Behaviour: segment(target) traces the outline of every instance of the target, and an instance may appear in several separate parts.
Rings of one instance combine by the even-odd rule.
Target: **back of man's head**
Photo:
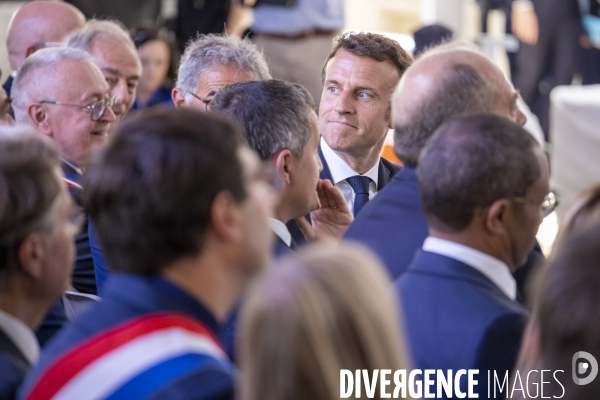
[[[430,226],[438,231],[455,233],[463,231],[472,221],[477,211],[484,209],[499,199],[514,197],[524,197],[527,191],[541,174],[540,165],[535,153],[537,142],[523,129],[507,119],[494,115],[478,115],[458,118],[443,125],[436,131],[419,159],[417,174],[422,203]]]
[[[46,139],[38,133],[29,128],[21,126],[13,127],[1,126],[0,131],[0,288],[4,283],[9,275],[19,273],[19,260],[18,249],[22,241],[29,235],[36,232],[43,232],[52,228],[50,215],[55,209],[56,202],[63,187],[58,175],[59,161],[59,154],[55,147]]]
[[[557,375],[560,379],[560,387],[553,378],[546,384],[545,395],[558,398],[567,394],[565,398],[576,399],[595,399],[600,388],[600,379],[595,378],[588,384],[577,383],[571,378],[587,378],[598,372],[598,361],[600,357],[600,294],[598,288],[600,284],[599,264],[600,256],[600,248],[597,241],[600,236],[600,222],[577,231],[563,242],[549,264],[541,284],[536,312],[535,325],[539,328],[540,364],[535,365],[541,370],[563,370],[567,373]],[[587,356],[576,355],[581,351],[591,354],[593,361]],[[582,375],[580,365],[587,362],[588,366]]]
[[[89,54],[81,50],[65,48],[48,48],[36,52],[25,60],[13,82],[12,91],[13,102],[12,104],[15,116],[15,120],[19,123],[32,123],[28,114],[28,107],[36,102],[46,99],[50,99],[60,90],[64,89],[64,82],[70,78],[57,73],[57,66],[63,62],[91,63],[91,58]]]
[[[7,35],[7,45],[9,52],[9,61],[13,70],[17,70],[28,56],[35,51],[46,46],[51,42],[61,42],[71,32],[83,26],[85,19],[84,15],[77,9],[68,3],[56,1],[32,1],[23,5],[13,16],[9,24]]]
[[[176,87],[186,92],[196,93],[200,75],[212,69],[227,66],[233,66],[239,70],[253,75],[255,80],[263,80],[271,78],[266,61],[258,48],[250,40],[232,36],[214,35],[203,35],[188,43],[179,64],[177,75]]]
[[[303,151],[312,131],[311,116],[314,112],[314,101],[308,92],[300,85],[278,80],[267,80],[263,81],[246,81],[227,86],[221,89],[211,103],[211,109],[233,119],[242,129],[245,140],[252,149],[257,152],[262,160],[268,160],[278,152],[284,149],[288,149],[297,157],[301,159]]]
[[[100,241],[106,254],[107,262],[114,270],[148,276],[158,273],[167,266],[185,257],[194,257],[205,249],[204,242],[209,226],[212,203],[220,192],[229,192],[233,200],[240,203],[247,196],[242,176],[242,165],[238,155],[239,135],[232,125],[214,115],[203,115],[187,109],[166,109],[147,113],[120,125],[108,146],[90,166],[84,178],[84,205],[95,223]]]
[[[494,113],[499,95],[497,82],[491,82],[488,71],[496,67],[482,55],[469,48],[461,48],[459,44],[450,44],[435,48],[418,59],[402,78],[394,96],[394,151],[407,167],[416,167],[419,155],[436,128],[445,122],[460,116],[484,113]]]

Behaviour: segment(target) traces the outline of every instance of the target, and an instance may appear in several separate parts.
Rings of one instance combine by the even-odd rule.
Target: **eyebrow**
[[[103,67],[105,68],[100,69],[104,72],[111,74],[111,75],[122,76],[122,74],[117,70],[113,68],[107,67]],[[140,78],[140,76],[136,74],[125,78],[128,80],[139,80]]]

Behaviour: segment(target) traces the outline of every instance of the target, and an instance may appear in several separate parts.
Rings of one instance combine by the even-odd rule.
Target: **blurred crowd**
[[[565,63],[555,52],[560,40],[543,39],[545,34],[563,35],[545,21],[546,5],[517,0],[510,5],[514,32],[521,42],[512,82],[473,44],[454,40],[452,31],[438,24],[415,31],[416,50],[411,54],[392,38],[371,32],[343,32],[344,2],[336,0],[257,0],[250,36],[235,33],[230,16],[249,4],[202,1],[179,3],[179,23],[129,19],[90,18],[84,4],[47,1],[26,2],[12,17],[6,36],[12,70],[0,95],[0,399],[229,399],[258,400],[348,398],[386,398],[393,390],[374,371],[445,372],[456,387],[431,389],[426,377],[417,385],[405,383],[402,398],[448,398],[468,392],[481,398],[537,398],[596,399],[600,336],[596,330],[600,189],[597,185],[582,193],[563,221],[553,253],[546,259],[535,237],[541,223],[560,203],[551,188],[550,168],[543,144],[544,116],[532,98],[545,94],[540,83],[529,90],[524,85],[551,77],[553,85],[571,83],[576,68],[570,65],[567,81],[539,53]],[[593,29],[573,22],[564,32],[593,47]],[[393,132],[395,161],[380,156],[390,128]],[[355,385],[344,385],[342,370],[356,372]],[[580,22],[582,7],[568,7]],[[463,370],[479,371],[474,382]],[[563,24],[568,12],[556,6]],[[206,6],[202,19],[192,17]],[[518,19],[529,18],[526,30]]]

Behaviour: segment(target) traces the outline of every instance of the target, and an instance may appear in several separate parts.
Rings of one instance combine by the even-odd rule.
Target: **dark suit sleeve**
[[[507,371],[509,379],[517,359],[525,326],[527,321],[526,316],[522,314],[513,313],[504,315],[492,322],[486,331],[477,350],[476,356],[475,369],[479,369],[479,383],[478,388],[479,398],[487,398],[488,388],[488,372],[490,370],[491,382],[493,382],[495,371],[501,383]],[[492,394],[489,398],[493,398],[493,386],[490,384]],[[497,398],[505,398],[499,392]]]

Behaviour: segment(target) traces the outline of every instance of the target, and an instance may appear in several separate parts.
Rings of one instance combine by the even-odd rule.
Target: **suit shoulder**
[[[390,172],[390,178],[392,177],[402,169],[400,165],[393,163],[382,157],[381,160],[383,164]]]

